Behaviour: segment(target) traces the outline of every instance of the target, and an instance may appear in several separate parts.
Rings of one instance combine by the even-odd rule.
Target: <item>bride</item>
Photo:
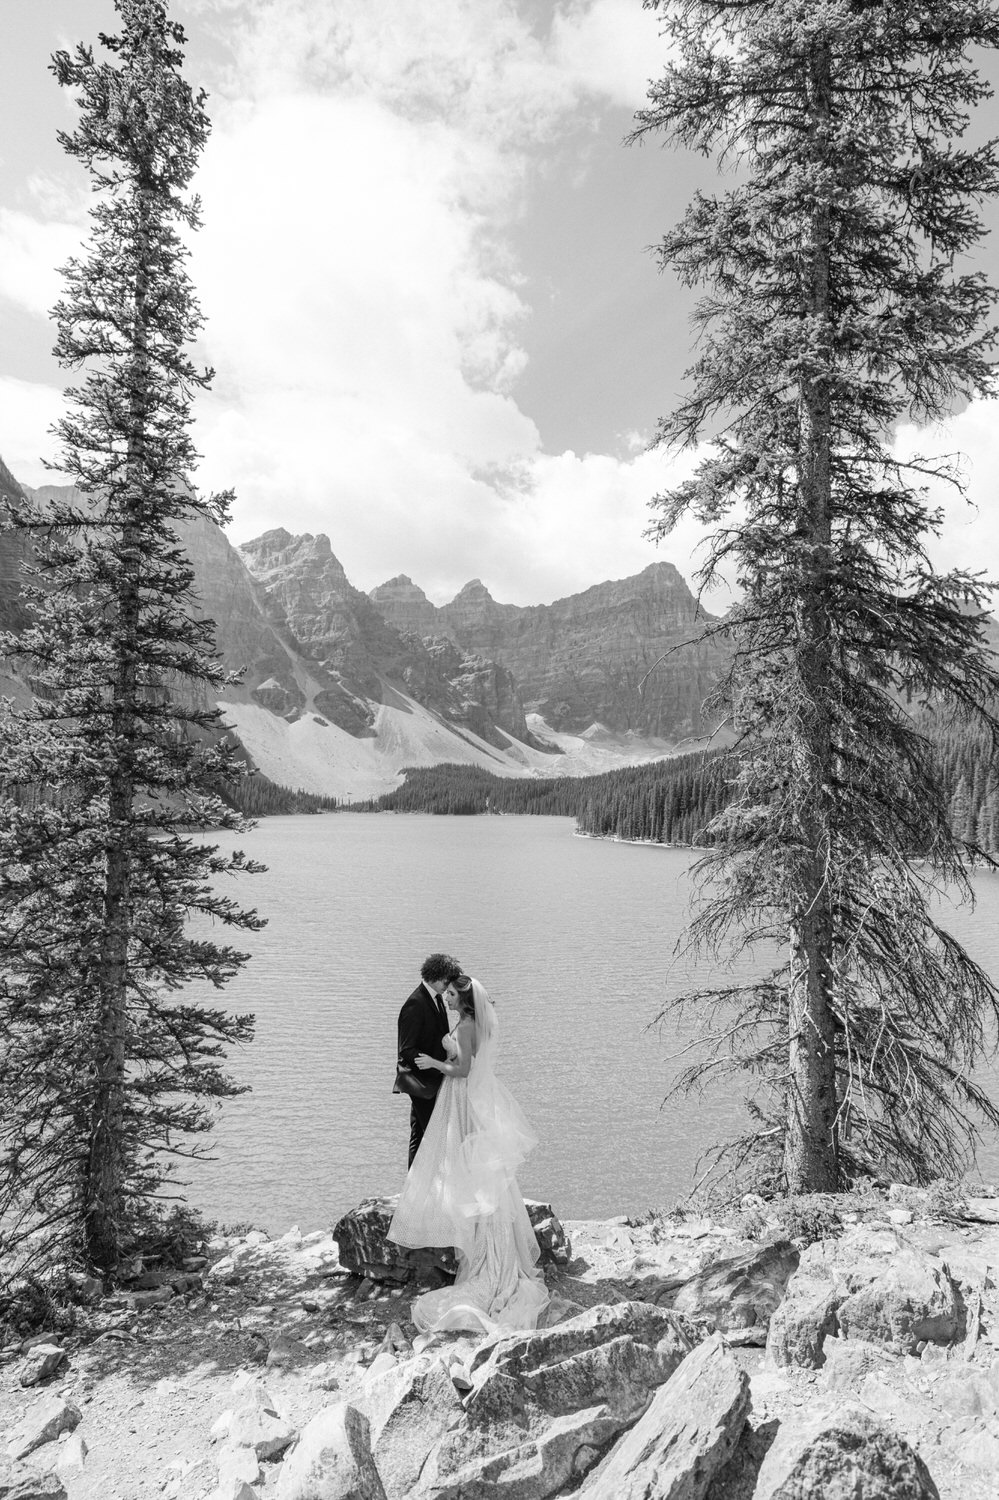
[[[445,1039],[446,1062],[419,1053],[415,1060],[419,1068],[436,1068],[444,1075],[426,1132],[411,1166],[387,1236],[406,1247],[455,1246],[460,1270],[454,1285],[420,1295],[413,1304],[412,1320],[420,1330],[469,1329],[480,1331],[533,1329],[549,1297],[537,1264],[540,1252],[514,1173],[537,1142],[522,1112],[495,1072],[498,1020],[486,991],[479,982],[462,974],[443,996],[458,1018],[452,1034]]]

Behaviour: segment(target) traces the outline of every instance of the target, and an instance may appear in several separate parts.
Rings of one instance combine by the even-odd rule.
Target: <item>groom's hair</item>
[[[457,960],[448,954],[435,953],[427,957],[421,968],[421,979],[430,984],[443,980],[450,983],[462,973],[461,966]]]

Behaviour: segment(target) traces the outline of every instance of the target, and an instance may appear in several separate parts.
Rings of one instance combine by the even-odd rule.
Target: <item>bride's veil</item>
[[[474,1006],[474,1017],[476,1032],[476,1057],[481,1061],[483,1054],[488,1053],[491,1065],[495,1065],[496,1043],[498,1028],[498,1020],[495,1009],[484,986],[477,980],[473,978],[471,984]]]
[[[473,1134],[468,1143],[470,1159],[474,1159],[481,1192],[493,1174],[504,1177],[515,1172],[528,1153],[537,1145],[537,1141],[520,1107],[495,1072],[499,1026],[496,1011],[484,986],[473,978],[472,987],[476,1033],[476,1050],[468,1081],[468,1101],[473,1124]]]

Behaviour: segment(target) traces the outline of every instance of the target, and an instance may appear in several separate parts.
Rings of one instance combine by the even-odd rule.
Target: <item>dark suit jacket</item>
[[[413,1068],[415,1055],[421,1052],[444,1062],[447,1055],[443,1045],[443,1039],[450,1029],[448,1023],[442,1020],[437,1006],[421,982],[404,1003],[398,1017],[398,1058],[400,1063]],[[438,1089],[443,1077],[436,1069],[420,1073],[421,1078],[435,1080]]]

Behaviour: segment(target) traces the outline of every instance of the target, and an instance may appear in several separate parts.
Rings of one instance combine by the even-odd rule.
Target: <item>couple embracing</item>
[[[537,1264],[539,1249],[515,1176],[520,1164],[537,1142],[520,1108],[495,1073],[499,1022],[485,988],[448,955],[432,954],[421,967],[421,984],[403,1005],[399,1018],[399,1068],[396,1089],[409,1095],[411,1104],[409,1171],[388,1234],[396,1242],[409,1248],[454,1246],[459,1268],[455,1284],[417,1297],[411,1319],[420,1330],[469,1329],[480,1332],[534,1328],[549,1296]]]

